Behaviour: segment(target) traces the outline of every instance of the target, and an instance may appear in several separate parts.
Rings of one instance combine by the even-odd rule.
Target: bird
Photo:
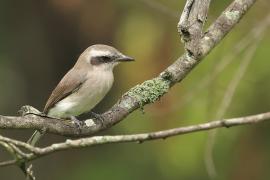
[[[134,58],[125,55],[115,48],[111,46],[101,44],[97,44],[89,47],[80,55],[76,63],[65,75],[58,84],[49,97],[44,108],[43,112],[46,116],[54,118],[63,119],[69,118],[76,121],[76,117],[84,113],[89,112],[101,101],[111,88],[113,84],[114,80],[113,70],[115,66],[122,62],[127,62],[134,61]],[[42,134],[40,131],[36,131],[28,141],[29,144],[34,145]]]

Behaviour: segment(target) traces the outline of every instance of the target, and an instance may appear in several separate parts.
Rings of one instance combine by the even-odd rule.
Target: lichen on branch
[[[139,103],[140,107],[142,107],[146,104],[153,103],[158,100],[159,100],[161,96],[162,96],[169,91],[170,85],[170,81],[162,78],[161,77],[157,77],[150,80],[148,80],[134,87],[124,94],[124,96],[126,95],[135,99]]]

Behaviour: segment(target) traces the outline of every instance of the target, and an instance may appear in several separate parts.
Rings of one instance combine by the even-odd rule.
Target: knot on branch
[[[185,43],[191,40],[191,36],[190,38],[191,35],[189,31],[189,28],[187,24],[181,24],[179,23],[177,27],[178,28],[178,32],[179,32],[181,36],[181,40],[184,44]]]
[[[201,44],[201,39],[203,36],[203,26],[207,19],[207,14],[210,3],[210,0],[187,0],[187,1],[182,14],[179,21],[178,26],[178,30],[181,36],[181,41],[185,44],[185,48],[188,54],[195,59],[200,58],[202,55],[200,48]]]

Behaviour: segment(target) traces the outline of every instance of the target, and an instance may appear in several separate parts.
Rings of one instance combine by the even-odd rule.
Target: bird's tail
[[[41,138],[45,133],[45,131],[36,130],[27,142],[29,144],[33,146],[35,146],[35,145]]]
[[[20,108],[19,113],[21,116],[25,116],[29,114],[36,115],[42,117],[46,116],[46,115],[35,108],[31,106],[27,105],[24,106]],[[41,138],[45,133],[45,130],[36,130],[34,133],[27,142],[29,144],[33,146],[35,146],[35,145]]]

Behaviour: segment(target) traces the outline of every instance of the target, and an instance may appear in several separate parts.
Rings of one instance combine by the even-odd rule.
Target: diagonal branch
[[[170,87],[171,87],[185,78],[190,72],[225,36],[238,22],[252,5],[254,4],[256,0],[234,0],[209,28],[200,41],[200,52],[192,55],[191,57],[189,53],[184,54],[180,57],[171,65],[157,77],[146,81],[141,84],[136,86],[123,95],[117,103],[108,111],[102,114],[104,121],[99,121],[95,119],[90,119],[86,120],[84,125],[79,132],[77,126],[69,121],[59,121],[58,119],[54,119],[32,115],[27,115],[22,117],[0,116],[0,128],[17,129],[36,129],[41,130],[46,128],[47,132],[68,136],[83,136],[90,135],[110,127],[121,121],[136,109],[141,108],[145,105],[156,101],[169,91]]]
[[[200,56],[201,51],[200,50],[200,45],[201,39],[203,35],[203,26],[207,19],[208,10],[210,5],[211,0],[187,0],[187,1],[182,14],[179,21],[178,26],[178,31],[181,35],[182,40],[185,44],[185,48],[189,54],[190,56],[194,56],[196,57]]]

